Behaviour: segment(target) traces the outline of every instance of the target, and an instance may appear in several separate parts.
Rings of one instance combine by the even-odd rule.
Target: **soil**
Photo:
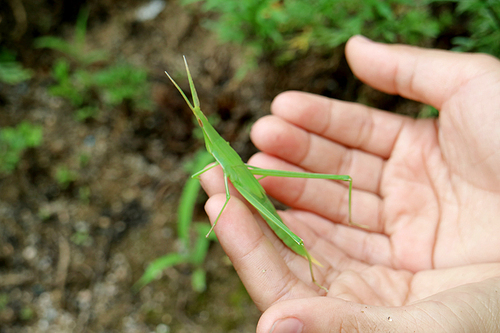
[[[182,54],[188,58],[205,113],[218,115],[221,120],[216,127],[246,161],[256,150],[248,139],[248,125],[269,112],[270,101],[281,91],[295,89],[347,100],[361,100],[365,103],[414,115],[421,106],[397,97],[384,95],[362,85],[349,71],[341,48],[328,55],[310,53],[287,65],[278,67],[265,60],[240,82],[233,78],[246,61],[240,47],[223,45],[202,24],[204,17],[191,7],[182,7],[175,1],[167,1],[164,10],[153,20],[140,22],[134,17],[142,1],[87,1],[90,12],[87,35],[88,49],[104,49],[115,59],[125,59],[136,66],[148,69],[152,100],[155,106],[152,111],[136,111],[125,105],[102,111],[96,120],[75,121],[70,103],[49,93],[47,88],[54,84],[50,69],[58,54],[52,51],[32,48],[34,38],[43,35],[57,35],[71,40],[77,14],[83,1],[60,4],[41,0],[24,4],[27,20],[23,21],[7,10],[0,24],[3,45],[16,51],[23,64],[35,71],[31,81],[12,86],[0,84],[0,126],[13,126],[24,120],[43,125],[43,145],[26,151],[15,173],[0,176],[0,332],[254,332],[260,315],[219,244],[212,243],[203,266],[207,274],[207,289],[203,292],[194,292],[191,283],[192,266],[185,264],[166,269],[160,277],[135,294],[132,288],[149,262],[163,254],[177,251],[176,214],[180,194],[187,177],[184,166],[203,145],[192,135],[193,126],[190,111],[163,73],[165,69],[183,71]],[[57,181],[56,171],[63,164],[79,175],[66,188]],[[194,213],[196,221],[207,221],[201,200]],[[2,9],[21,1],[0,1]],[[81,162],[81,156],[90,157],[84,166]]]

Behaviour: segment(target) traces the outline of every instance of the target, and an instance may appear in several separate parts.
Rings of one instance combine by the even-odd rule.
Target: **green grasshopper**
[[[312,263],[320,265],[308,252],[304,245],[303,240],[292,232],[283,222],[272,203],[267,196],[265,191],[254,175],[259,175],[263,177],[272,176],[298,178],[309,178],[339,180],[349,182],[349,223],[351,223],[351,204],[352,178],[347,175],[335,175],[297,172],[263,169],[246,165],[235,150],[220,135],[213,127],[201,110],[199,100],[185,56],[184,61],[189,82],[193,103],[188,99],[182,90],[169,74],[165,72],[182,96],[194,114],[202,130],[207,151],[216,159],[215,163],[194,174],[193,178],[197,177],[218,164],[223,168],[226,196],[226,201],[207,235],[211,233],[225,208],[230,198],[228,183],[228,178],[238,192],[254,207],[258,210],[260,214],[274,232],[290,249],[308,260],[312,282],[322,289],[329,291],[318,283],[314,277]]]

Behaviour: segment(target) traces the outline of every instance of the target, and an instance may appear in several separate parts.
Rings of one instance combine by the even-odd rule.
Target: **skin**
[[[251,139],[262,152],[253,156],[248,163],[263,168],[351,175],[353,179],[353,222],[369,226],[369,231],[347,225],[347,189],[344,184],[327,180],[295,179],[268,177],[261,181],[266,192],[292,208],[280,214],[287,225],[304,240],[307,250],[325,266],[314,268],[317,281],[329,289],[328,294],[311,283],[306,260],[295,254],[282,244],[251,207],[235,192],[214,230],[255,303],[263,313],[257,327],[258,333],[305,332],[363,332],[500,331],[497,315],[500,309],[500,61],[492,57],[478,54],[462,54],[398,45],[383,45],[355,36],[346,45],[346,56],[355,76],[378,90],[429,104],[440,110],[439,120],[416,120],[363,106],[299,92],[285,92],[276,97],[271,106],[272,115],[260,119],[252,128]],[[206,210],[211,220],[215,219],[226,199],[221,169],[214,168],[201,176],[202,184],[209,195]]]

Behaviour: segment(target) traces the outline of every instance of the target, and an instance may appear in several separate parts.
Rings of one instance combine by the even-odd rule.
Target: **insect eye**
[[[200,119],[197,119],[198,123],[200,127],[203,127],[203,124]]]

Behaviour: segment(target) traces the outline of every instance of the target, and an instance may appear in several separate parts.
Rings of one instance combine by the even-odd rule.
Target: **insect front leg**
[[[191,178],[194,178],[199,179],[199,176],[205,172],[213,168],[218,165],[219,165],[219,162],[216,161],[211,165],[206,166],[206,167],[192,175]]]
[[[224,181],[226,193],[226,200],[222,208],[212,226],[206,236],[208,238],[210,234],[213,230],[217,223],[229,200],[230,199],[230,195],[228,183],[228,178],[226,174],[224,172]]]

